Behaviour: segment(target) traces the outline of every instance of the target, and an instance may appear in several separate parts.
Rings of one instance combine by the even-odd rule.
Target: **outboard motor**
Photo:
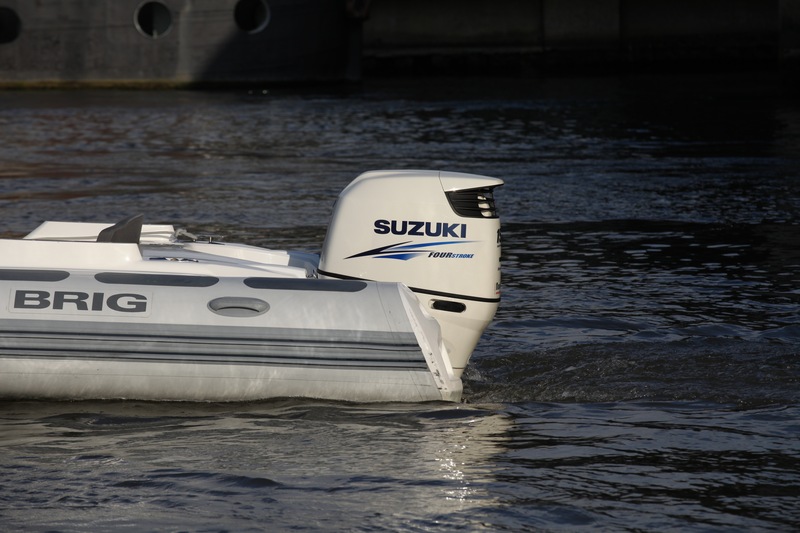
[[[500,298],[500,225],[493,198],[493,189],[504,183],[500,179],[463,173],[415,170],[411,171],[373,171],[362,174],[343,190],[336,203],[322,251],[318,272],[324,277],[402,282],[414,292],[424,307],[440,324],[444,343],[456,375],[461,375],[480,336],[495,314]]]

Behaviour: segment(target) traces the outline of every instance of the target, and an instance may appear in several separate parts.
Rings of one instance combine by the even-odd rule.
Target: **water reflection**
[[[152,404],[137,402],[19,403],[2,405],[2,446],[6,459],[0,467],[6,482],[17,488],[4,499],[16,502],[6,517],[11,524],[72,529],[83,523],[102,528],[136,524],[140,528],[184,520],[183,527],[201,526],[208,520],[216,520],[235,500],[236,512],[224,518],[229,527],[248,527],[267,518],[278,529],[297,523],[299,516],[312,516],[315,523],[361,528],[379,524],[393,528],[411,524],[426,528],[441,520],[463,522],[471,509],[494,504],[492,458],[503,453],[509,422],[507,415],[482,409],[432,404],[425,407],[404,405],[366,406],[290,401],[249,404]],[[60,508],[57,518],[33,514],[33,503]],[[368,495],[370,508],[381,510],[374,516],[355,513]],[[328,497],[308,499],[318,491]],[[427,518],[419,522],[420,509]]]

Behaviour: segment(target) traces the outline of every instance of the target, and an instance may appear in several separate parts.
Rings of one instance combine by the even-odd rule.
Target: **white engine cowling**
[[[336,203],[320,259],[319,274],[325,277],[402,282],[412,289],[424,307],[441,324],[442,338],[457,376],[461,375],[480,336],[494,316],[500,299],[500,225],[493,199],[493,189],[503,184],[501,179],[453,172],[415,171],[373,171],[362,174],[343,190]]]

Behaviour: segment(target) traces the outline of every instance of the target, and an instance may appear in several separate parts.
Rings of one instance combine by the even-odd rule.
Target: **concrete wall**
[[[779,63],[800,65],[800,0],[235,0],[233,0],[0,0],[0,85],[35,82],[164,82],[168,83],[337,80],[359,78],[362,41],[366,70],[393,70],[397,58],[425,65],[436,73],[448,68],[509,71],[544,68],[626,65]],[[158,4],[168,11],[171,25],[162,35],[148,35],[137,24],[137,13],[149,4]],[[241,28],[233,14],[242,6],[261,6],[270,13],[268,25],[251,30]],[[352,7],[369,5],[369,17],[362,26]]]
[[[781,26],[782,48],[787,53],[795,55],[800,54],[800,0],[783,0],[780,2],[781,12]]]
[[[579,0],[544,0],[539,14],[540,22],[543,27],[543,46],[547,48],[563,48],[578,49],[595,48],[618,49],[620,44],[621,27],[620,14],[622,0],[595,0],[591,1]]]
[[[518,45],[536,45],[542,40],[540,18],[541,0],[494,0],[490,2],[455,0],[374,0],[371,4],[369,17],[364,27],[364,45],[368,50],[401,48]]]
[[[35,0],[0,0],[0,85],[84,83],[111,84],[172,84],[289,81],[341,80],[346,78],[351,54],[348,42],[351,27],[343,0]],[[241,11],[251,11],[252,25],[242,18]],[[259,10],[264,19],[261,25],[257,24],[255,12]],[[141,14],[149,5],[151,17]]]
[[[711,60],[776,62],[791,49],[797,49],[800,17],[800,0],[494,0],[490,2],[474,0],[374,0],[364,30],[364,55],[370,58],[473,53],[515,52],[530,60],[548,63],[591,61],[633,63],[674,61]]]

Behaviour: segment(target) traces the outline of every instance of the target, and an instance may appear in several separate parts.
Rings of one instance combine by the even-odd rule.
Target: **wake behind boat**
[[[359,175],[338,197],[320,256],[230,243],[186,239],[170,225],[144,224],[140,214],[113,224],[46,221],[23,239],[0,239],[0,331],[0,399],[124,399],[210,401],[242,401],[281,397],[303,397],[366,402],[460,400],[462,389],[460,377],[481,334],[493,317],[499,301],[500,230],[492,189],[503,184],[500,179],[460,173],[431,171],[375,171]]]

